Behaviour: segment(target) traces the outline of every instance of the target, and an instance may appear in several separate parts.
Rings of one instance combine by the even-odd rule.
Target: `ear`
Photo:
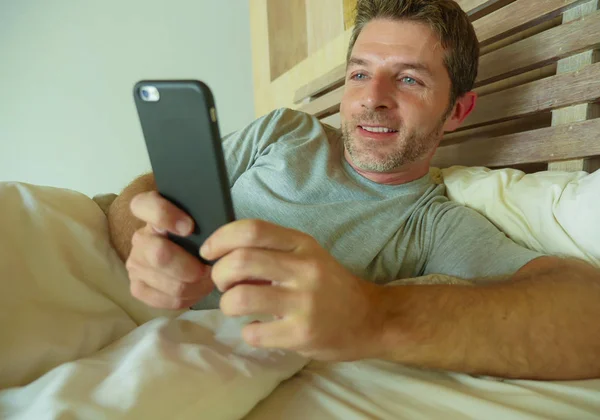
[[[477,99],[477,93],[472,91],[468,92],[457,100],[452,111],[446,121],[443,128],[444,132],[450,132],[454,131],[460,127],[463,122],[471,113],[475,107]]]

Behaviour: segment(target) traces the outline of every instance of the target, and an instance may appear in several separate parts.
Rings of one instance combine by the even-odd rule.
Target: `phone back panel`
[[[230,193],[228,177],[221,144],[221,138],[216,117],[214,100],[209,88],[200,81],[141,81],[134,87],[134,97],[142,129],[159,193],[183,210],[194,219],[195,229],[192,235],[184,237],[169,234],[170,239],[181,246],[193,255],[198,256],[199,247],[219,227],[234,220],[234,214]],[[159,100],[155,102],[144,101],[140,96],[140,87],[149,85],[157,88],[160,96]]]

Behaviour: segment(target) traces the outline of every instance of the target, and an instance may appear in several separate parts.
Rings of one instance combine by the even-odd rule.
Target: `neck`
[[[430,155],[424,160],[413,162],[395,170],[392,172],[383,173],[364,170],[358,167],[353,162],[346,149],[344,151],[345,159],[356,172],[365,178],[376,183],[386,185],[399,185],[408,183],[423,177],[429,172],[429,168],[431,157]]]

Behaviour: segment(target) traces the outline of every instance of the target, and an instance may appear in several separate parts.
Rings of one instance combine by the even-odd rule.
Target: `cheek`
[[[442,115],[443,111],[438,109],[440,105],[420,96],[413,96],[415,97],[406,98],[401,104],[401,113],[404,123],[408,126],[413,128],[417,131],[428,131],[427,129],[431,126],[438,123]]]
[[[345,115],[349,118],[354,113],[361,110],[361,96],[359,92],[355,89],[351,89],[346,87],[342,96],[340,104],[340,111],[341,115]]]
[[[346,115],[351,107],[352,100],[348,90],[345,90],[340,103],[340,113],[342,116]]]

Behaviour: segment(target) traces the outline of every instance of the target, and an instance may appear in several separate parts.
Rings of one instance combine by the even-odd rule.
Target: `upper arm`
[[[516,244],[487,219],[476,211],[453,203],[447,202],[437,206],[436,211],[432,212],[427,222],[427,235],[428,241],[426,262],[424,268],[424,274],[439,273],[469,279],[505,276],[515,273],[531,261],[542,255]]]
[[[130,209],[130,203],[135,196],[141,193],[149,191],[154,191],[157,189],[153,174],[149,173],[138,177],[127,186],[123,190],[115,199],[110,206],[107,215],[110,239],[112,244],[123,262],[127,259],[131,250],[131,240],[135,231],[144,226],[144,223],[133,215]]]

